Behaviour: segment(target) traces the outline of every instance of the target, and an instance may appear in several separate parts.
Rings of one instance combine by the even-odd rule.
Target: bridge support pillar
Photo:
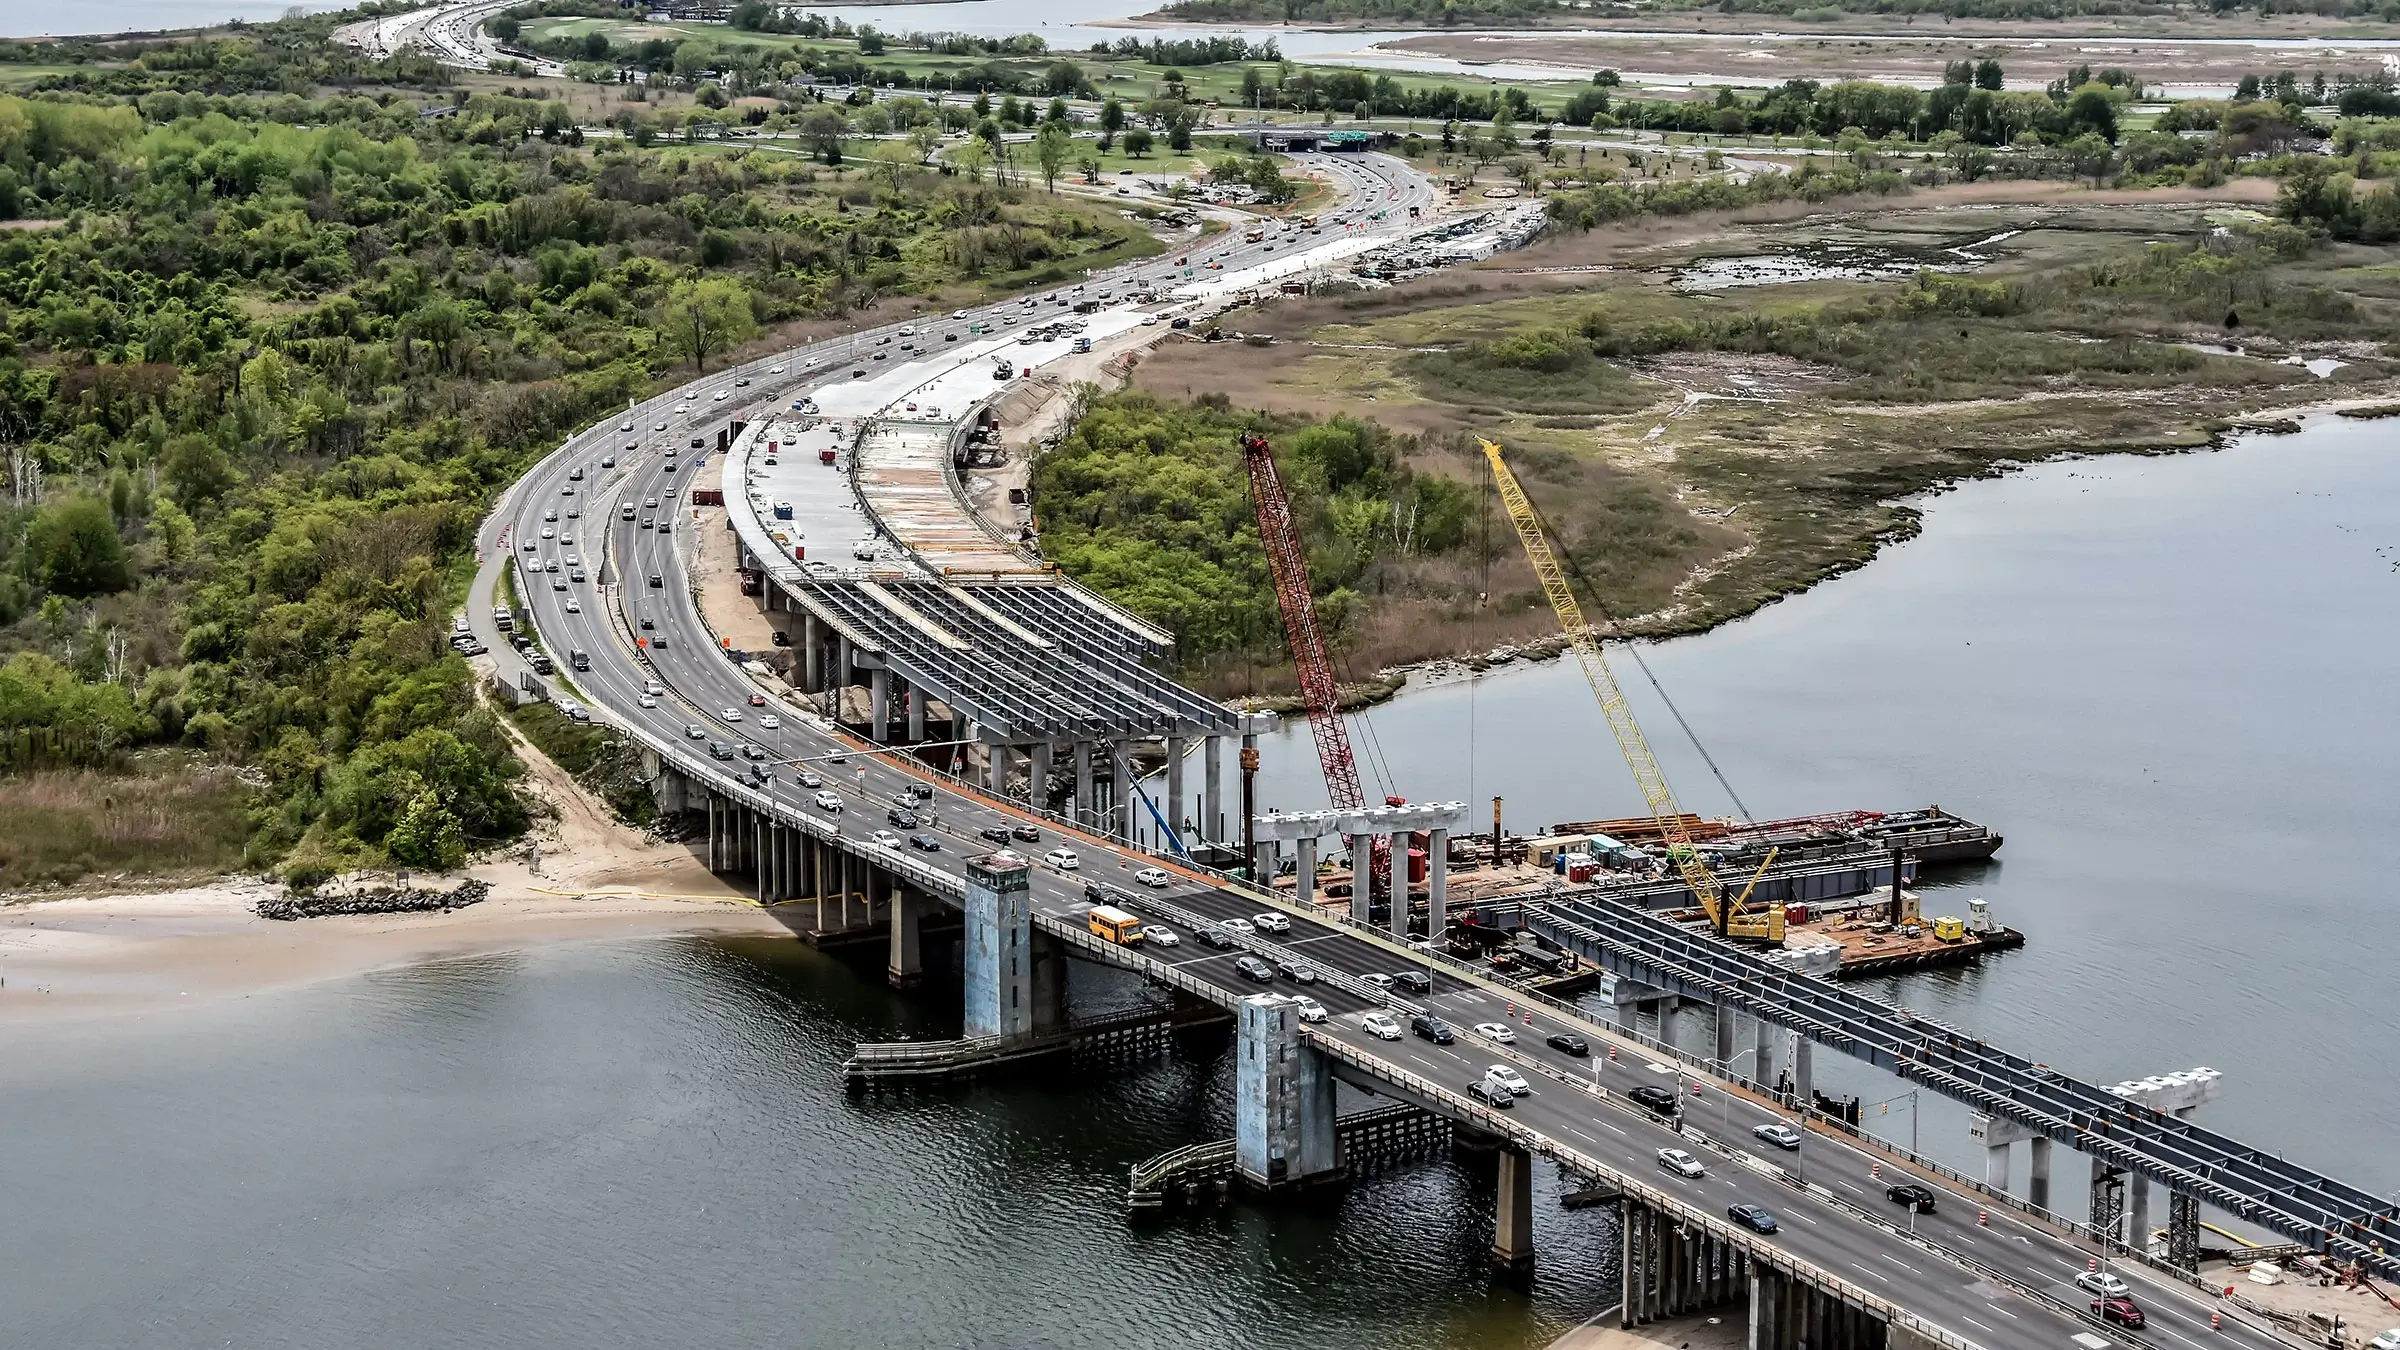
[[[1683,1000],[1672,995],[1657,1000],[1657,1033],[1659,1041],[1670,1049],[1678,1048],[1682,1006]]]
[[[2124,1171],[2109,1164],[2097,1155],[2090,1158],[2090,1223],[2105,1247],[2121,1245],[2123,1240],[2121,1230],[2123,1215]]]
[[[1351,876],[1351,917],[1361,925],[1371,925],[1372,836],[1364,834],[1346,836]]]
[[[1165,739],[1166,761],[1165,772],[1167,805],[1164,815],[1170,826],[1179,837],[1189,829],[1188,804],[1184,796],[1184,759],[1188,746],[1186,739],[1179,735],[1170,735]]]
[[[892,679],[890,669],[878,666],[870,671],[870,696],[869,739],[880,744],[888,741]]]
[[[1405,942],[1410,934],[1410,902],[1408,872],[1409,831],[1392,833],[1389,840],[1389,931],[1396,940]]]
[[[847,638],[837,634],[834,641],[836,694],[835,721],[839,721],[839,691],[854,682],[855,675],[854,654],[851,644]]]
[[[985,785],[987,792],[996,797],[1004,795],[1009,768],[1010,748],[997,742],[986,745]]]
[[[1738,1014],[1726,1003],[1716,1003],[1713,1007],[1714,1057],[1727,1079],[1738,1081],[1733,1068],[1733,1061],[1736,1051],[1735,1037]]]
[[[1776,1059],[1781,1030],[1762,1018],[1753,1018],[1753,1024],[1757,1082],[1763,1090],[1773,1094],[1779,1081]]]
[[[1092,770],[1092,742],[1080,740],[1074,743],[1073,752],[1074,781],[1072,818],[1077,826],[1087,828],[1091,825],[1094,793]]]
[[[1316,899],[1317,839],[1313,837],[1303,837],[1296,841],[1297,847],[1296,881],[1295,894],[1302,905],[1315,905]]]
[[[1813,1041],[1804,1036],[1795,1036],[1791,1068],[1794,1098],[1803,1109],[1813,1106]]]
[[[2168,1200],[2168,1217],[2166,1233],[2166,1256],[2169,1263],[2180,1270],[2196,1271],[2199,1260],[2199,1203],[2196,1197],[2182,1191],[2170,1190]]]
[[[1534,1163],[1531,1153],[1512,1147],[1502,1147],[1498,1154],[1498,1178],[1492,1262],[1496,1273],[1503,1279],[1520,1283],[1529,1282],[1534,1268],[1532,1172]]]
[[[2147,1253],[2149,1244],[2151,1185],[2147,1175],[2136,1172],[2130,1176],[2127,1200],[2127,1223],[2126,1241],[2130,1249],[2137,1254]]]
[[[1122,746],[1112,746],[1111,761],[1113,791],[1111,832],[1119,841],[1130,842],[1133,838],[1136,795],[1130,771],[1130,762]]]
[[[926,738],[926,726],[929,696],[923,689],[911,682],[905,692],[907,715],[907,735],[910,743],[922,743]]]
[[[922,980],[921,941],[921,920],[925,899],[902,887],[895,886],[891,897],[887,967],[887,982],[895,989],[915,988]]]
[[[1048,805],[1048,782],[1052,769],[1053,746],[1047,741],[1033,743],[1030,749],[1029,786],[1029,804],[1038,810],[1046,810]]]
[[[2051,1205],[2051,1184],[2052,1142],[2049,1138],[2037,1136],[2029,1140],[2029,1189],[2027,1198],[2032,1205],[2046,1213]]]
[[[2007,1143],[1996,1143],[1987,1146],[1983,1181],[1988,1188],[2004,1194],[2008,1193],[2011,1180],[2011,1145]]]
[[[964,913],[964,1035],[969,1039],[983,1037],[1021,1038],[1034,1029],[1033,971],[1034,965],[1028,868],[1025,863],[984,855],[967,862]]]
[[[1222,769],[1220,752],[1223,737],[1211,735],[1202,739],[1203,790],[1200,827],[1202,837],[1213,842],[1224,842],[1226,838],[1222,809]]]
[[[803,610],[799,643],[802,660],[802,691],[813,695],[821,692],[824,685],[824,660],[823,641],[819,621],[814,614]]]
[[[1237,1006],[1238,1038],[1235,1153],[1236,1175],[1247,1185],[1270,1193],[1339,1181],[1343,1174],[1334,1126],[1335,1088],[1328,1060],[1301,1038],[1296,999],[1274,993],[1245,996]]]
[[[1428,831],[1427,867],[1428,882],[1427,939],[1438,948],[1444,943],[1447,926],[1446,908],[1447,894],[1447,861],[1448,841],[1447,830],[1438,828]]]

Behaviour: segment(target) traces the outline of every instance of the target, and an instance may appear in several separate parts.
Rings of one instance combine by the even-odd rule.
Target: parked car
[[[1546,1043],[1552,1048],[1572,1057],[1584,1057],[1590,1054],[1590,1045],[1585,1039],[1572,1033],[1558,1032],[1547,1037]]]
[[[1254,956],[1246,955],[1235,961],[1235,970],[1245,978],[1258,983],[1270,983],[1275,977],[1275,971],[1264,961]]]
[[[1367,1033],[1383,1040],[1389,1041],[1401,1039],[1403,1033],[1397,1021],[1387,1014],[1379,1012],[1368,1013],[1362,1020],[1361,1026]]]
[[[1455,1038],[1454,1030],[1443,1020],[1429,1014],[1418,1014],[1411,1018],[1410,1027],[1414,1034],[1436,1044],[1451,1044]]]
[[[1706,1169],[1699,1159],[1682,1148],[1667,1147],[1658,1150],[1656,1156],[1660,1164],[1669,1170],[1688,1178],[1705,1177]]]
[[[1920,1183],[1908,1182],[1887,1186],[1887,1197],[1891,1202],[1908,1206],[1918,1213],[1935,1213],[1937,1203],[1935,1193]]]
[[[1772,1212],[1756,1204],[1738,1203],[1728,1207],[1727,1213],[1730,1218],[1759,1233],[1772,1234],[1778,1231],[1780,1225]]]
[[[1754,1137],[1783,1149],[1797,1151],[1802,1145],[1802,1135],[1791,1126],[1782,1122],[1772,1122],[1755,1127],[1752,1132]]]

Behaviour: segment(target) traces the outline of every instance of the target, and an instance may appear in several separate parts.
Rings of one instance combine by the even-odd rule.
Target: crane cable
[[[1620,650],[1631,656],[1689,741],[1733,804],[1741,821],[1751,823],[1755,818],[1692,726],[1669,695],[1642,654],[1639,645],[1620,636]],[[1601,620],[1612,629],[1618,627],[1618,621],[1601,600],[1599,591],[1582,572],[1572,550],[1562,546],[1555,552],[1574,579],[1579,582]],[[1564,540],[1528,494],[1525,501],[1544,531],[1553,538]]]

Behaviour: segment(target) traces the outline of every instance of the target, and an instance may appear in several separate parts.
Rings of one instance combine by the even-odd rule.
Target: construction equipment
[[[1266,439],[1246,433],[1241,439],[1251,486],[1255,513],[1274,582],[1290,650],[1296,666],[1331,804],[1337,810],[1364,809],[1366,801],[1338,700],[1338,687],[1319,627],[1304,558],[1280,476]]]
[[[1317,619],[1306,565],[1286,494],[1269,445],[1262,436],[1246,434],[1241,437],[1257,523],[1268,558],[1291,654],[1296,667],[1331,806],[1338,810],[1360,810],[1367,804],[1339,702],[1337,683]],[[1389,842],[1379,835],[1372,844],[1366,866],[1370,899],[1390,893]],[[1353,883],[1356,887],[1360,861],[1352,859]],[[1386,798],[1389,804],[1401,804],[1398,798]]]
[[[1719,936],[1782,943],[1786,920],[1781,904],[1767,904],[1752,912],[1748,903],[1757,878],[1737,896],[1730,896],[1693,840],[1689,817],[1681,810],[1602,652],[1601,635],[1587,622],[1533,507],[1495,442],[1482,439],[1481,446],[1510,519],[1644,797],[1671,860]]]

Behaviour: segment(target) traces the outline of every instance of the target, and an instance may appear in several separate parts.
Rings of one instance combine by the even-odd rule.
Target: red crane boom
[[[1268,443],[1263,437],[1245,434],[1242,440],[1259,530],[1267,554],[1290,649],[1298,674],[1331,803],[1338,810],[1364,809],[1366,802],[1338,699],[1338,687],[1317,620],[1308,574],[1286,495]]]

